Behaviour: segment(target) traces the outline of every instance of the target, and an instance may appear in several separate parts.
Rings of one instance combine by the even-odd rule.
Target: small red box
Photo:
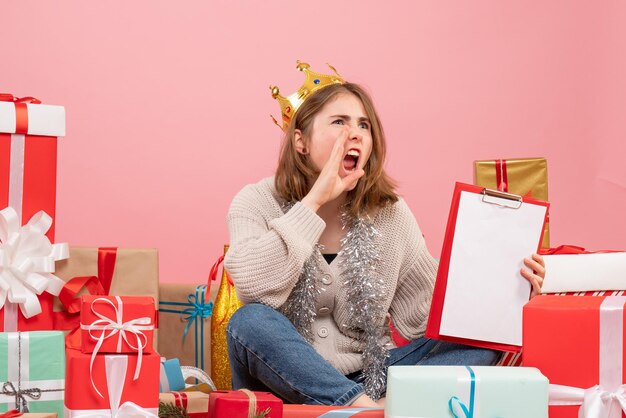
[[[231,391],[215,391],[210,393],[209,404],[209,418],[248,418],[248,414],[250,403],[250,397],[243,390],[233,390]],[[266,392],[251,392],[256,399],[256,411],[260,412],[270,408],[266,418],[282,418],[283,414],[283,406],[282,401],[270,393]]]
[[[65,405],[67,410],[74,411],[107,410],[112,409],[109,393],[116,390],[121,391],[120,406],[127,402],[131,402],[156,414],[158,410],[159,396],[160,356],[156,354],[142,354],[141,368],[136,381],[134,377],[139,356],[118,354],[107,355],[101,354],[96,355],[92,371],[93,385],[90,376],[90,363],[92,355],[83,353],[78,350],[67,348],[66,353],[66,374]],[[119,381],[115,381],[117,375]],[[97,392],[101,393],[102,397]]]
[[[551,384],[586,389],[602,384],[600,376],[601,364],[601,355],[606,357],[603,362],[607,368],[621,372],[622,380],[618,383],[623,385],[626,374],[626,344],[623,339],[626,334],[626,312],[623,308],[626,303],[626,297],[617,296],[599,297],[559,296],[543,296],[534,298],[523,308],[523,366],[536,367],[548,378]],[[549,418],[577,418],[580,406],[576,405],[549,406]],[[615,322],[606,321],[601,311],[607,312],[605,301],[609,298],[615,298],[612,310]],[[606,333],[601,331],[602,327],[609,330],[612,337],[606,338]],[[605,387],[603,389],[611,391],[615,388]],[[616,351],[620,345],[622,350]],[[611,343],[611,338],[617,339]]]
[[[137,353],[140,345],[143,353],[153,353],[153,337],[155,325],[155,304],[153,298],[141,296],[107,296],[87,295],[82,297],[82,304],[80,322],[82,338],[81,349],[82,353],[90,353],[94,351],[98,343],[102,341],[97,353]],[[128,329],[121,331],[114,328],[126,324]]]

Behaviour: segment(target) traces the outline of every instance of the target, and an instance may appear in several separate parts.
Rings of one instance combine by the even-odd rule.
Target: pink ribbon
[[[623,342],[623,310],[626,303],[626,296],[608,296],[603,301],[600,308],[600,325],[599,384],[586,389],[569,386],[550,384],[549,405],[581,405],[579,412],[579,418],[620,418],[622,411],[626,413],[626,384],[623,384],[622,368]]]
[[[121,352],[123,341],[134,350],[138,351],[138,357],[133,380],[137,380],[140,373],[142,361],[142,354],[147,344],[147,336],[141,331],[148,331],[154,329],[151,318],[147,317],[136,318],[123,323],[123,302],[120,296],[114,296],[117,302],[117,305],[107,298],[98,298],[93,301],[91,305],[92,313],[99,318],[90,324],[81,324],[81,329],[88,331],[91,338],[97,342],[94,348],[90,362],[90,376],[92,385],[97,393],[102,397],[103,396],[96,386],[93,377],[93,365],[96,358],[97,354],[105,340],[117,334],[118,336],[116,352]],[[113,319],[106,316],[97,311],[96,308],[98,302],[106,303],[111,305],[115,312],[115,318]],[[136,346],[129,340],[129,335],[135,336]],[[100,331],[99,335],[95,335],[94,331]]]

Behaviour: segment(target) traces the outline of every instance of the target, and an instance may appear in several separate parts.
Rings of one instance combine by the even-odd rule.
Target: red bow
[[[25,97],[19,98],[7,93],[0,93],[0,101],[9,102],[13,102],[15,106],[15,111],[16,123],[15,134],[28,134],[28,114],[27,103],[38,104],[42,102],[34,97]]]
[[[103,247],[98,249],[98,276],[88,276],[74,277],[65,284],[59,295],[59,299],[67,311],[55,313],[55,329],[60,330],[66,330],[78,328],[79,323],[79,315],[81,304],[80,293],[84,287],[90,295],[109,295],[111,284],[116,261],[117,248],[113,247]]]
[[[0,101],[11,102],[20,103],[24,103],[41,104],[40,100],[30,96],[26,97],[19,98],[7,93],[0,93]]]
[[[588,251],[582,247],[571,245],[559,245],[561,246],[550,248],[544,249],[540,249],[538,253],[542,255],[565,254],[585,254],[602,253],[606,253],[623,252],[618,250],[610,250]]]
[[[18,417],[23,415],[23,413],[18,411],[17,409],[13,409],[15,410],[11,410],[5,413],[0,414],[0,418],[13,418]]]

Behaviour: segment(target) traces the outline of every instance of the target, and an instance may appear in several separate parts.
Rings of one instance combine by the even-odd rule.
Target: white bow
[[[52,273],[55,271],[55,262],[69,257],[69,249],[67,244],[52,244],[45,235],[52,224],[52,218],[42,211],[35,214],[26,225],[21,226],[18,214],[13,208],[8,207],[0,211],[0,310],[5,305],[6,301],[18,304],[25,318],[29,318],[43,312],[38,297],[45,291],[53,295],[58,295],[65,283]]]
[[[73,418],[159,418],[151,409],[146,409],[132,402],[128,401],[120,405],[128,363],[128,357],[125,355],[108,355],[104,357],[110,407],[110,410],[67,410],[66,417]]]
[[[118,334],[117,352],[121,352],[122,340],[126,342],[130,347],[138,352],[138,358],[134,376],[134,381],[138,379],[140,373],[142,361],[142,354],[147,344],[147,336],[141,331],[146,331],[155,329],[150,317],[145,317],[137,318],[123,323],[123,301],[119,296],[115,296],[117,305],[107,298],[98,298],[93,301],[91,305],[91,310],[99,319],[89,324],[81,324],[81,329],[88,330],[89,334],[92,339],[97,340],[96,346],[94,347],[90,363],[90,374],[92,385],[98,394],[103,397],[93,381],[93,364],[104,340]],[[95,309],[98,302],[107,303],[111,305],[115,312],[115,318],[113,319],[102,314]],[[128,334],[135,336],[136,342],[135,346],[129,339]],[[92,331],[101,331],[99,336],[94,335]]]
[[[598,385],[585,389],[575,387],[551,384],[549,391],[550,405],[581,405],[578,416],[580,418],[620,418],[623,410],[626,414],[626,385],[621,385],[613,391],[608,391],[603,389]]]

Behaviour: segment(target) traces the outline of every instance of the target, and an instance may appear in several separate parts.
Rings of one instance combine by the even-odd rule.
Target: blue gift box
[[[388,378],[385,408],[385,418],[429,417],[434,418],[548,418],[548,380],[537,368],[521,367],[470,366],[390,366],[388,372]]]
[[[163,393],[173,391],[180,391],[185,389],[185,383],[179,360],[177,358],[161,361],[160,370],[160,392]]]

